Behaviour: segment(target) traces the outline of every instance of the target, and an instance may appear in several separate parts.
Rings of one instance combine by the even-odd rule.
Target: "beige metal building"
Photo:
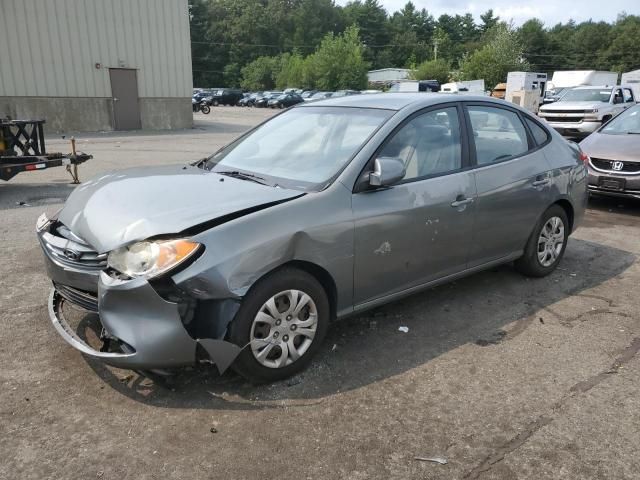
[[[192,79],[189,21],[187,0],[0,0],[0,117],[9,116],[14,119],[46,119],[46,132],[187,128],[192,125],[191,97]]]

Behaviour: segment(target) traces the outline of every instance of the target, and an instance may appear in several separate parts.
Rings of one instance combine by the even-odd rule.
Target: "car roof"
[[[366,108],[373,108],[395,110],[400,110],[406,107],[424,107],[436,104],[462,100],[467,101],[476,101],[491,102],[500,104],[504,104],[503,100],[496,99],[486,96],[474,96],[466,95],[462,96],[447,94],[422,92],[420,93],[398,93],[366,94],[337,97],[333,97],[308,104],[301,105],[296,108],[308,108],[318,106],[353,107]]]
[[[592,86],[580,86],[572,88],[575,90],[580,90],[599,89],[606,89],[608,88],[611,89],[615,87],[608,85],[610,86],[605,85],[599,86],[596,85]]]

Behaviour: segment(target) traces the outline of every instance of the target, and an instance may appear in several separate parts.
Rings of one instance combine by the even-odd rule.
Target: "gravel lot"
[[[90,361],[62,341],[50,324],[45,304],[49,287],[33,228],[41,211],[55,212],[73,188],[64,169],[21,174],[0,187],[1,236],[0,275],[0,479],[149,479],[153,478],[304,479],[637,479],[640,471],[640,323],[639,302],[640,202],[593,199],[583,226],[571,237],[562,266],[546,279],[526,279],[508,265],[443,286],[334,325],[310,370],[283,383],[253,388],[231,372],[219,378],[211,367],[186,370],[168,379],[149,379]],[[79,168],[83,179],[111,169],[193,160],[216,149],[274,112],[266,110],[218,107],[208,116],[196,115],[195,129],[170,133],[78,134],[80,148],[96,157]],[[67,150],[67,140],[50,140],[48,150]],[[447,458],[447,465],[415,460],[415,456]],[[398,332],[398,326],[408,326],[408,333]]]

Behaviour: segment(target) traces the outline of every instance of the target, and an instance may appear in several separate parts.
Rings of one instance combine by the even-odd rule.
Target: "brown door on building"
[[[112,94],[114,119],[114,128],[117,130],[132,130],[141,128],[141,123],[139,105],[136,70],[135,69],[109,68]]]

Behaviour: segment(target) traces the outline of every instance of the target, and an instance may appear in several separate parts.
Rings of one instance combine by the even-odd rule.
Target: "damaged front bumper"
[[[135,370],[155,370],[192,365],[200,361],[214,363],[221,374],[227,369],[242,350],[239,346],[223,340],[227,325],[239,307],[239,301],[233,300],[191,302],[186,309],[184,302],[179,301],[179,288],[171,282],[165,282],[170,286],[163,289],[142,278],[120,278],[116,275],[110,275],[104,268],[102,257],[96,260],[95,253],[77,238],[61,238],[51,227],[37,232],[43,249],[48,274],[53,283],[48,302],[48,312],[54,327],[66,342],[86,355],[117,367]],[[103,331],[100,337],[106,341],[102,349],[97,350],[82,339],[69,323],[64,313],[65,301],[98,314]],[[75,252],[70,260],[59,253]]]
[[[184,327],[177,304],[163,299],[146,280],[140,278],[124,281],[112,278],[102,271],[98,287],[98,311],[105,336],[120,347],[121,352],[104,351],[96,350],[83,340],[71,327],[65,317],[62,305],[69,298],[55,287],[51,289],[48,305],[50,319],[57,331],[65,341],[84,354],[116,367],[137,370],[152,370],[186,366],[196,364],[197,345],[201,345],[208,356],[208,361],[215,364],[220,373],[224,372],[233,362],[242,349],[238,346],[220,339],[204,338],[192,338]]]

